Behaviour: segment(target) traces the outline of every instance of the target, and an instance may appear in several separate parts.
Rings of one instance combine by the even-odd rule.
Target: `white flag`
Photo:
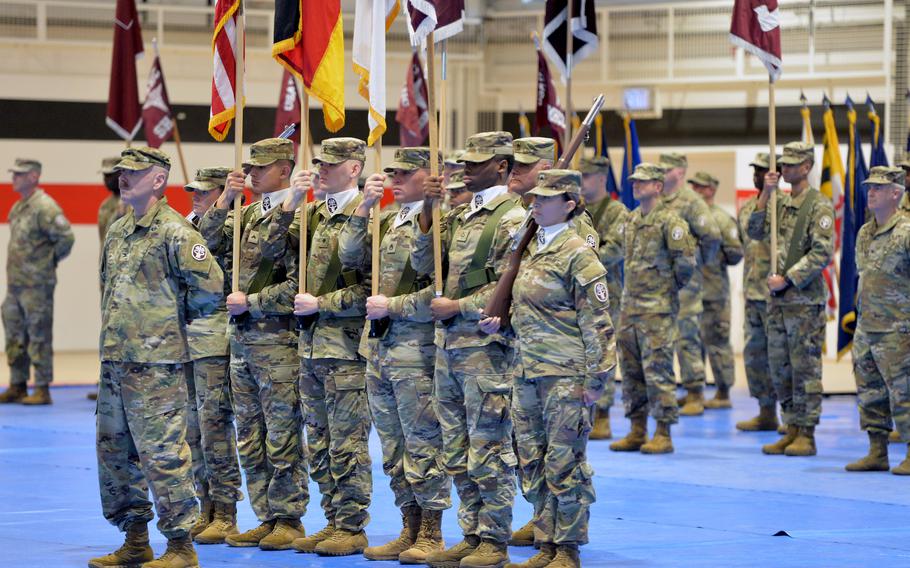
[[[360,78],[358,91],[369,103],[369,129],[368,144],[372,145],[383,135],[387,127],[385,118],[386,110],[386,49],[385,44],[387,31],[400,11],[399,0],[356,0],[352,55],[353,68]]]

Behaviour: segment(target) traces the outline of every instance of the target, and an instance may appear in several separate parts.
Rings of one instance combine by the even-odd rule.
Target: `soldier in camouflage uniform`
[[[297,336],[292,312],[292,300],[297,288],[297,265],[266,256],[263,250],[267,241],[270,221],[290,191],[288,185],[294,165],[294,149],[291,140],[272,138],[253,143],[243,172],[232,172],[228,175],[224,192],[202,218],[200,229],[214,254],[221,258],[231,258],[233,249],[233,232],[238,229],[236,220],[229,213],[234,197],[243,193],[246,171],[250,174],[252,192],[262,198],[243,207],[240,221],[241,247],[239,256],[239,291],[230,293],[226,302],[232,323],[229,327],[231,388],[237,425],[237,443],[252,508],[261,524],[247,532],[226,536],[225,541],[232,546],[279,550],[290,549],[294,540],[305,534],[300,521],[308,503],[307,473],[301,445],[302,420],[296,383],[298,364],[296,353]]]
[[[579,171],[554,169],[539,172],[537,186],[528,192],[533,196],[532,213],[539,227],[536,237],[529,245],[513,286],[512,326],[517,336],[519,361],[514,374],[512,408],[523,490],[533,505],[539,553],[518,567],[527,568],[572,568],[580,566],[578,547],[588,542],[589,506],[594,502],[593,471],[585,459],[588,434],[591,430],[593,405],[600,399],[606,384],[614,379],[616,361],[614,332],[610,315],[606,271],[596,252],[571,228],[570,220],[583,212],[580,206],[582,177]],[[501,325],[498,317],[481,320],[480,328],[487,333],[496,333]]]
[[[630,434],[609,446],[612,451],[637,451],[654,454],[673,452],[670,428],[678,419],[673,362],[673,347],[677,332],[675,320],[679,307],[678,292],[686,286],[697,270],[694,240],[688,230],[688,224],[669,208],[660,206],[664,169],[658,165],[644,162],[638,165],[631,177],[635,197],[641,205],[629,214],[624,231],[624,283],[618,339],[625,413],[632,423]],[[647,441],[647,420],[649,407],[658,427],[651,441]]]
[[[448,206],[452,209],[469,202],[472,196],[467,189],[463,179],[464,175],[464,171],[458,171],[453,173],[449,177],[445,187],[447,191]]]
[[[810,186],[807,177],[814,163],[814,146],[803,142],[793,142],[786,145],[780,161],[783,179],[792,186],[791,194],[778,199],[778,239],[777,264],[767,281],[771,296],[768,305],[768,355],[771,372],[787,431],[779,441],[761,448],[765,454],[785,454],[789,456],[810,456],[816,454],[814,430],[821,414],[822,384],[822,349],[824,340],[826,291],[821,272],[833,257],[834,229],[834,211],[831,203]],[[754,239],[770,240],[770,219],[765,210],[771,193],[776,190],[781,175],[770,171],[765,177],[765,184],[748,223],[749,236]]]
[[[339,250],[343,265],[370,271],[373,234],[367,230],[371,209],[383,196],[385,182],[389,183],[399,210],[382,212],[380,225],[379,291],[367,299],[367,323],[361,337],[360,352],[367,360],[367,385],[371,412],[383,448],[383,469],[389,477],[396,504],[402,511],[403,528],[398,538],[384,545],[367,548],[363,555],[372,560],[397,560],[409,564],[423,564],[429,553],[444,549],[441,528],[442,511],[451,507],[451,479],[439,465],[442,443],[440,426],[432,401],[435,350],[435,330],[429,310],[429,287],[422,294],[419,289],[429,284],[427,275],[418,275],[409,264],[418,215],[423,205],[423,182],[429,172],[430,152],[428,148],[407,147],[396,150],[394,161],[384,168],[385,174],[374,174],[367,179],[363,200],[343,228],[339,240]]]
[[[847,471],[887,471],[890,467],[888,456],[888,433],[892,428],[892,421],[903,439],[910,439],[910,218],[898,212],[899,204],[904,194],[905,175],[900,167],[877,166],[872,168],[869,177],[863,182],[868,192],[868,207],[874,215],[859,231],[856,248],[856,261],[859,277],[856,299],[857,324],[853,342],[853,359],[861,426],[868,434],[871,445],[868,455],[846,466]],[[907,459],[890,471],[898,475],[910,475],[910,444]]]
[[[105,199],[99,207],[97,219],[100,240],[103,245],[107,231],[112,223],[124,215],[126,206],[122,204],[120,197],[119,180],[119,175],[114,168],[120,160],[120,156],[103,159],[100,172],[103,177],[103,181],[105,186],[110,193]]]
[[[225,305],[220,305],[214,317],[190,322],[188,328],[192,360],[190,367],[190,389],[188,432],[195,413],[201,438],[200,449],[206,474],[200,497],[202,513],[193,531],[194,540],[202,544],[223,543],[227,536],[239,532],[236,525],[236,502],[243,499],[237,453],[229,370],[230,366],[227,310]],[[187,218],[197,230],[201,219],[222,194],[230,168],[215,167],[198,170],[194,181],[185,186],[186,191],[192,192],[193,208]],[[224,272],[229,273],[230,257],[216,256],[216,260]],[[230,279],[225,282],[225,296],[230,294]],[[194,449],[194,471],[196,457]]]
[[[582,195],[586,205],[586,210],[591,216],[598,235],[598,251],[601,262],[607,270],[607,285],[609,293],[609,308],[611,319],[616,325],[620,321],[620,302],[622,294],[623,239],[624,224],[630,212],[619,200],[612,199],[607,191],[606,186],[610,165],[609,159],[603,156],[581,157],[580,170],[583,175]],[[604,396],[598,401],[594,425],[589,439],[608,439],[612,437],[609,416],[609,410],[614,401],[615,386],[613,380],[605,383]]]
[[[770,272],[770,246],[768,241],[752,239],[747,232],[749,218],[754,210],[758,199],[757,195],[747,200],[738,213],[738,225],[740,236],[743,240],[745,256],[743,277],[745,302],[744,332],[745,340],[743,356],[749,394],[759,402],[759,414],[751,419],[736,423],[737,429],[745,431],[775,431],[778,427],[776,405],[777,397],[771,377],[768,359],[767,328],[767,303],[769,296],[767,277]],[[753,184],[760,192],[764,185],[764,177],[770,168],[769,153],[762,152],[757,154],[750,164],[753,168]]]
[[[705,408],[732,408],[729,393],[735,381],[735,367],[732,347],[730,343],[731,307],[728,268],[740,262],[743,257],[743,247],[736,220],[714,202],[719,182],[716,177],[707,172],[697,172],[694,177],[688,180],[692,187],[706,202],[722,236],[722,245],[713,262],[702,263],[701,270],[703,281],[703,307],[701,336],[717,390],[714,398],[704,402]]]
[[[905,189],[904,194],[900,202],[899,211],[904,214],[910,214],[910,189]],[[910,157],[905,157],[898,165],[905,171],[905,185],[910,188]],[[899,440],[891,440],[894,441],[901,441]],[[895,431],[891,434],[897,433]]]
[[[465,164],[465,181],[473,200],[445,214],[441,227],[443,254],[448,254],[448,269],[442,297],[432,299],[431,312],[444,331],[438,336],[435,382],[436,406],[443,434],[442,464],[453,479],[461,501],[458,517],[465,539],[447,551],[430,554],[426,562],[431,566],[451,566],[459,563],[462,568],[497,566],[508,561],[507,544],[509,537],[515,488],[514,471],[517,461],[512,445],[512,423],[509,409],[511,386],[510,368],[513,361],[512,340],[501,333],[483,335],[478,332],[477,323],[501,273],[507,265],[513,237],[518,231],[525,216],[518,197],[508,192],[506,184],[513,161],[512,136],[506,132],[487,132],[470,136],[461,159]],[[420,273],[431,272],[433,267],[432,224],[432,203],[444,196],[441,177],[427,176],[424,208],[419,217],[420,226],[411,259],[413,267]]]
[[[18,158],[11,169],[13,190],[21,196],[9,212],[10,236],[7,252],[7,294],[0,309],[6,336],[6,354],[10,372],[10,386],[0,397],[0,403],[20,402],[31,405],[52,404],[48,385],[53,381],[53,311],[57,264],[71,253],[74,237],[69,223],[57,203],[38,186],[41,170],[41,162]],[[26,387],[32,366],[34,369],[35,390],[31,396],[27,395]]]
[[[90,568],[139,565],[152,568],[198,568],[198,562],[189,533],[198,513],[192,479],[190,450],[185,440],[187,396],[183,365],[191,359],[185,322],[210,318],[223,300],[223,273],[201,238],[169,204],[164,196],[170,165],[167,155],[155,149],[143,147],[125,150],[117,166],[123,201],[133,210],[110,227],[103,250],[100,272],[102,286],[101,383],[97,407],[97,446],[99,479],[104,517],[127,535],[125,545],[113,553],[89,561]],[[154,518],[147,491],[151,489],[159,519],[158,528],[168,538],[167,551],[154,562],[146,524]]]
[[[665,169],[665,180],[663,192],[662,207],[670,208],[688,223],[690,232],[697,242],[696,256],[699,269],[680,292],[679,303],[679,312],[677,317],[678,335],[676,342],[676,353],[679,361],[682,384],[687,391],[687,395],[679,399],[680,415],[687,416],[701,415],[704,411],[704,398],[703,391],[705,384],[704,349],[701,337],[701,321],[703,310],[703,301],[701,268],[704,264],[713,263],[721,244],[721,235],[708,207],[700,197],[684,183],[688,164],[686,156],[678,153],[667,153],[660,156],[660,166]]]
[[[365,142],[355,138],[332,138],[322,141],[321,153],[312,162],[319,166],[321,187],[326,193],[325,200],[307,211],[310,243],[306,265],[306,292],[297,294],[293,302],[294,314],[309,318],[300,334],[298,352],[300,368],[299,387],[304,407],[312,477],[319,485],[328,526],[311,536],[297,539],[294,544],[295,550],[333,556],[360,554],[369,544],[364,528],[369,522],[368,506],[371,500],[372,478],[368,445],[370,419],[366,388],[365,361],[358,351],[366,308],[367,288],[359,271],[342,266],[337,243],[342,229],[363,199],[357,185],[365,158]],[[299,223],[293,226],[294,213],[312,187],[312,173],[303,169],[294,178],[291,196],[271,223],[271,235],[287,235],[285,258],[298,259],[300,231]]]

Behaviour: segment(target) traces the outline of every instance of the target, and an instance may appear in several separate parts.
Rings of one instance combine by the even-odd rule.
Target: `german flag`
[[[330,132],[336,132],[344,126],[345,117],[344,94],[344,47],[343,26],[340,0],[276,0],[275,9],[274,36],[272,55],[283,66],[301,80],[307,93],[322,102],[325,125]]]

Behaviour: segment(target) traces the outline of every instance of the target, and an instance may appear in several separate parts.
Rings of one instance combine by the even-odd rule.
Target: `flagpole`
[[[236,65],[235,72],[236,77],[234,98],[235,102],[234,167],[236,172],[242,170],[243,154],[244,98],[245,64],[245,18],[243,0],[240,0],[237,12],[236,33],[234,51]],[[242,228],[241,224],[242,212],[242,192],[235,197],[233,205],[234,221],[232,255],[232,292],[240,292],[240,253]]]
[[[566,42],[566,124],[564,148],[568,148],[568,144],[572,138],[572,130],[573,126],[572,121],[573,112],[572,97],[572,82],[571,73],[572,69],[573,37],[572,22],[573,16],[574,0],[567,0],[567,10],[566,33],[567,35]]]
[[[441,65],[439,114],[438,143],[438,150],[445,156],[447,129],[447,106],[446,102],[447,92],[447,39],[441,42]]]
[[[769,171],[773,172],[777,172],[776,145],[776,118],[775,87],[773,79],[769,74],[769,144],[770,148],[769,155]],[[770,197],[770,262],[773,274],[777,274],[778,266],[777,262],[778,252],[777,243],[778,239],[777,224],[777,191],[775,190]]]
[[[371,281],[371,295],[375,296],[379,294],[380,272],[379,274],[380,256],[380,202],[378,201],[373,205],[371,222],[372,236]],[[377,173],[382,173],[382,140],[380,136],[373,145],[374,149],[374,171]]]
[[[305,294],[307,289],[308,233],[307,196],[305,196],[299,207],[300,226],[299,245],[298,280],[298,290],[299,294]],[[310,154],[309,97],[302,82],[297,89],[300,100],[301,116],[301,141],[298,151],[302,169],[309,169]]]
[[[427,66],[429,130],[430,160],[430,175],[434,177],[439,175],[438,153],[439,144],[435,94],[435,55],[434,34],[431,30],[427,37]],[[433,203],[432,216],[432,225],[434,252],[434,278],[435,296],[440,298],[443,294],[441,243],[441,235],[440,226],[441,220],[439,199]]]

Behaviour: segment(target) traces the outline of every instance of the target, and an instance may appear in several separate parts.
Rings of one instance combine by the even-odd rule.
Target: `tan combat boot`
[[[195,538],[198,534],[202,533],[212,520],[213,516],[213,504],[210,498],[206,495],[201,499],[200,508],[200,513],[195,524],[190,531],[191,538]]]
[[[321,556],[345,556],[357,554],[361,554],[369,545],[368,538],[363,530],[354,532],[339,528],[337,528],[330,537],[318,543],[315,547],[314,551]]]
[[[293,543],[296,539],[305,537],[305,531],[299,519],[293,518],[278,518],[272,531],[266,536],[259,541],[259,549],[266,551],[287,550],[293,548]]]
[[[480,538],[475,535],[465,535],[464,539],[454,546],[448,549],[430,554],[427,558],[427,565],[433,568],[459,568],[461,560],[475,551],[480,546]]]
[[[254,528],[245,532],[230,535],[225,538],[225,543],[233,547],[258,547],[261,540],[270,534],[274,528],[276,521],[273,520],[265,522]]]
[[[151,562],[142,565],[142,568],[199,568],[198,559],[196,552],[193,546],[191,538],[187,535],[179,538],[168,539],[167,548],[164,554]]]
[[[815,427],[802,427],[794,441],[785,448],[785,455],[793,457],[804,457],[813,456],[817,453],[814,436]]]
[[[10,385],[0,396],[0,403],[20,403],[27,395],[27,390],[25,385]]]
[[[612,434],[610,420],[609,409],[597,409],[596,411],[594,424],[589,436],[589,440],[600,440],[612,438]],[[511,543],[513,546],[517,546]]]
[[[672,444],[669,422],[658,422],[656,431],[652,439],[648,442],[642,445],[640,449],[641,453],[648,454],[662,454],[671,453],[675,450]]]
[[[236,523],[236,503],[225,503],[215,502],[213,507],[214,509],[214,514],[212,522],[199,534],[193,539],[200,544],[221,544],[225,542],[226,537],[240,533]]]
[[[908,444],[908,448],[906,457],[899,465],[891,469],[892,474],[905,476],[910,474],[910,444]]]
[[[49,387],[44,386],[42,387],[36,387],[31,395],[24,398],[20,401],[22,404],[29,405],[49,405],[53,402],[49,391]]]
[[[417,539],[414,545],[400,554],[398,559],[401,564],[425,564],[428,556],[433,553],[445,551],[445,544],[441,530],[441,524],[443,512],[439,510],[423,510]]]
[[[323,541],[329,539],[335,531],[335,527],[334,522],[329,522],[323,529],[309,536],[296,539],[292,544],[292,546],[296,551],[306,553],[314,553],[317,545]]]
[[[902,441],[900,433],[896,430],[892,430],[894,431],[891,431],[888,437],[888,442],[891,443],[901,443]]]
[[[760,406],[759,413],[757,416],[749,420],[737,422],[735,427],[742,431],[776,431],[779,425],[774,404],[769,406]]]
[[[549,565],[554,559],[556,555],[556,545],[552,543],[541,543],[540,548],[538,553],[530,558],[525,563],[511,563],[506,565],[506,568],[543,568]]]
[[[149,536],[146,523],[136,523],[127,527],[124,544],[120,548],[110,554],[89,560],[88,564],[89,568],[111,568],[118,567],[129,568],[138,567],[154,559],[154,553],[149,543]]]
[[[578,546],[575,544],[558,545],[556,556],[552,562],[546,568],[580,568],[581,565],[580,560]]]
[[[625,437],[609,445],[610,450],[615,451],[639,451],[642,445],[647,442],[647,416],[631,418],[631,430]]]
[[[797,437],[799,430],[797,426],[788,425],[787,427],[786,433],[776,442],[762,446],[762,452],[769,455],[783,455],[786,449]]]
[[[729,387],[725,386],[718,386],[714,397],[711,399],[704,402],[704,409],[727,409],[732,408],[732,403],[729,394]]]
[[[704,404],[704,397],[701,389],[688,389],[688,393],[681,401],[679,412],[680,416],[698,416],[703,415],[705,407]]]
[[[402,526],[402,530],[397,538],[383,545],[370,547],[366,548],[363,553],[364,557],[371,560],[398,560],[400,554],[412,547],[416,542],[421,525],[421,509],[416,505],[401,507]]]
[[[470,554],[462,559],[460,563],[460,568],[502,568],[505,564],[509,563],[509,559],[507,547],[506,543],[498,543],[488,540],[482,540],[479,546]]]
[[[534,523],[533,518],[531,520],[519,529],[513,532],[509,544],[510,546],[521,547],[534,546]]]
[[[887,448],[888,443],[886,434],[880,433],[868,432],[870,444],[869,453],[864,457],[845,466],[845,470],[853,472],[862,471],[888,471],[890,467]]]

